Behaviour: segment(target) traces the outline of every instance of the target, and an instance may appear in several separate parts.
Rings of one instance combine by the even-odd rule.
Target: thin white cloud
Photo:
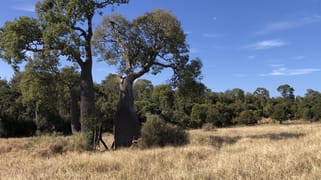
[[[197,53],[200,51],[196,48],[190,48],[190,53],[194,53],[192,54]]]
[[[35,5],[33,4],[27,4],[25,5],[18,5],[13,7],[13,9],[21,11],[34,12],[35,12]]]
[[[267,40],[263,41],[260,41],[253,44],[251,44],[247,46],[246,47],[250,49],[257,50],[263,50],[272,48],[281,47],[287,45],[287,43],[281,40]]]
[[[270,66],[275,68],[282,67],[285,65],[283,64],[270,64]]]
[[[256,57],[256,55],[250,55],[246,58],[251,59],[255,59]]]
[[[317,14],[315,15],[314,15],[302,18],[296,20],[288,21],[282,21],[266,24],[261,30],[256,33],[258,34],[265,34],[280,31],[296,28],[306,25],[314,23],[321,22],[321,16]]]
[[[306,56],[295,56],[290,59],[297,60],[303,60],[307,58]]]
[[[265,74],[260,74],[260,76],[290,76],[305,75],[310,74],[312,73],[321,71],[321,69],[313,68],[308,68],[290,69],[283,66],[285,65],[280,64],[278,65],[271,65],[271,67],[275,68],[272,71],[272,72]]]
[[[222,34],[210,33],[205,33],[204,32],[203,37],[208,38],[219,38],[224,36]]]

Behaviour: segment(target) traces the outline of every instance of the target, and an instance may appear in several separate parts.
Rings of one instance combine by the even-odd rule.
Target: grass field
[[[53,137],[45,136],[41,137],[0,139],[0,179],[97,179],[183,179],[309,179],[313,180],[321,179],[321,124],[304,124],[276,125],[224,128],[213,131],[195,130],[189,131],[190,137],[190,142],[187,146],[177,147],[156,148],[143,150],[134,148],[103,152],[72,152],[65,148],[72,137]],[[105,134],[104,138],[110,143],[111,136]]]

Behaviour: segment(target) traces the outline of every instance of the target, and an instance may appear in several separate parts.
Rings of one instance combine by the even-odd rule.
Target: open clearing
[[[134,148],[103,152],[73,152],[65,149],[71,138],[58,136],[54,137],[45,136],[41,137],[0,139],[0,179],[6,180],[11,179],[321,179],[321,123],[315,124],[267,125],[244,127],[223,128],[212,131],[196,130],[189,131],[190,137],[190,142],[187,146],[177,147],[156,148],[143,150]],[[110,144],[111,135],[104,135],[105,140]]]

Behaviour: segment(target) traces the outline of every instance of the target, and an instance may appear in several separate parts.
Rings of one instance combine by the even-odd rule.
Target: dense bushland
[[[147,80],[137,80],[134,85],[135,107],[142,125],[146,120],[146,114],[158,115],[165,122],[184,128],[200,128],[205,124],[209,123],[217,127],[221,127],[239,124],[256,124],[261,118],[271,118],[280,123],[286,120],[303,119],[310,121],[319,121],[321,118],[321,114],[319,110],[321,106],[321,93],[317,91],[308,89],[304,97],[298,96],[294,96],[294,88],[287,86],[279,86],[289,88],[290,92],[285,90],[281,91],[280,97],[270,97],[268,91],[264,88],[259,88],[253,93],[246,93],[242,90],[237,88],[223,92],[213,92],[205,87],[205,85],[199,82],[198,89],[199,92],[186,92],[186,87],[181,87],[174,89],[169,85],[165,84],[153,86],[151,82]],[[35,74],[31,78],[29,73],[25,72],[16,73],[10,81],[0,79],[0,137],[27,136],[36,134],[58,132],[66,134],[71,134],[71,117],[72,106],[71,89],[67,84],[72,84],[76,87],[78,82],[75,77],[80,75],[74,68],[65,68],[55,73],[47,73],[44,79],[44,74]],[[119,95],[117,81],[117,76],[111,74],[106,77],[106,79],[99,84],[95,83],[96,109],[96,118],[102,119],[102,130],[111,132],[113,125],[113,119]],[[49,83],[50,87],[50,92],[47,91],[48,88],[41,88]],[[79,102],[79,96],[75,98],[77,105]],[[79,108],[75,108],[77,113],[79,119]],[[28,78],[28,84],[23,83]],[[283,91],[289,92],[286,95]],[[25,91],[26,87],[29,91]]]

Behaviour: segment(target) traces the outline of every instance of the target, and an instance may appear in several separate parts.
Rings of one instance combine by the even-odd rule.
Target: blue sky
[[[272,96],[278,96],[277,87],[282,84],[288,84],[295,88],[295,95],[303,95],[310,88],[321,92],[321,0],[244,0],[240,1],[234,0],[206,0],[196,1],[188,0],[184,1],[178,0],[132,0],[129,4],[115,8],[114,13],[120,13],[131,19],[156,8],[161,8],[171,11],[181,22],[183,28],[187,35],[187,40],[190,46],[190,54],[191,58],[198,57],[203,61],[203,82],[208,88],[219,92],[234,88],[240,88],[247,92],[252,92],[258,87],[264,87],[268,89]],[[23,15],[28,16],[35,16],[33,9],[36,0],[12,0],[1,2],[0,11],[0,25],[7,21]],[[101,62],[94,65],[93,72],[95,81],[100,82],[109,73],[116,73],[115,69]],[[149,79],[155,84],[164,83],[171,75],[171,71],[165,71],[158,76],[147,75],[143,77]],[[0,77],[10,79],[12,75],[12,69],[1,60],[0,65]],[[98,24],[101,17],[97,16],[94,24]],[[111,14],[111,10],[106,10],[105,15]]]

